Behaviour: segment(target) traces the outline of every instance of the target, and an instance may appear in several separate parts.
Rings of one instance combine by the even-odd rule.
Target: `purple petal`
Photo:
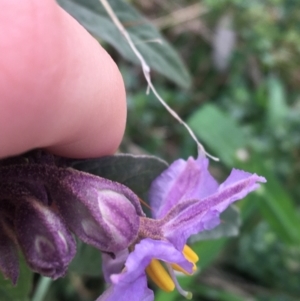
[[[28,264],[33,270],[51,278],[55,279],[64,275],[70,262],[74,257],[76,250],[76,245],[74,239],[58,214],[53,212],[49,207],[32,198],[20,200],[19,205],[16,210],[15,225],[15,231],[18,242],[24,254],[26,260]]]
[[[116,283],[124,281],[126,282],[130,281],[134,281],[134,279],[144,273],[145,268],[147,267],[153,258],[167,262],[172,263],[176,263],[186,270],[192,272],[192,264],[185,259],[181,252],[176,249],[173,245],[166,241],[154,240],[147,238],[148,239],[143,239],[140,243],[136,245],[134,251],[130,253],[126,261],[125,266],[125,272],[121,273],[117,275],[112,275],[111,278],[113,283]]]
[[[5,222],[4,216],[0,216],[0,270],[3,272],[4,276],[10,279],[15,286],[19,275],[19,265],[17,247],[12,236],[14,235],[9,227]]]
[[[129,283],[112,284],[96,301],[133,301],[154,301],[154,292],[147,287],[147,277],[144,275],[141,276],[136,278],[134,282]]]
[[[146,285],[146,278],[145,269],[150,264],[151,260],[155,258],[170,263],[176,263],[187,271],[192,273],[192,264],[186,260],[181,252],[174,248],[174,246],[168,242],[164,241],[155,240],[149,239],[143,239],[140,243],[136,245],[134,251],[130,253],[125,263],[125,267],[121,273],[112,275],[111,278],[112,285],[106,293],[100,297],[97,301],[108,300],[112,300],[125,301],[129,300],[133,301],[148,300],[154,300],[152,294],[150,299],[150,296],[149,290]],[[126,296],[125,294],[120,292],[126,292]]]
[[[142,300],[146,301],[150,301],[154,300],[153,292],[147,288],[147,280],[145,272],[145,269],[151,261],[154,258],[168,262],[178,264],[188,271],[192,272],[192,264],[185,259],[181,252],[175,249],[173,245],[167,242],[149,239],[143,239],[140,243],[135,246],[135,249],[127,258],[123,272],[111,276],[112,285],[110,287],[97,301],[112,301],[116,300],[121,301],[125,301],[129,300],[134,301],[138,301]]]
[[[133,243],[137,236],[139,225],[139,214],[137,212],[136,203],[139,203],[138,197],[130,190],[126,187],[117,183],[81,172],[72,171],[71,175],[62,177],[60,182],[61,188],[54,198],[60,212],[71,230],[83,241],[105,252],[111,253],[115,253],[123,250]]]
[[[124,267],[127,258],[129,253],[127,248],[124,250],[119,252],[115,254],[115,258],[114,259],[111,255],[104,253],[102,253],[102,266],[104,277],[106,283],[111,283],[110,275],[115,274],[121,273],[121,272]]]
[[[164,219],[165,223],[163,227],[164,236],[180,250],[182,249],[187,240],[190,235],[198,233],[204,230],[210,230],[219,224],[219,214],[223,211],[232,203],[246,196],[250,192],[258,188],[259,186],[258,182],[266,182],[265,178],[252,174],[237,170],[233,170],[231,174],[225,182],[221,185],[216,193],[208,197],[201,200],[193,200],[181,203],[172,209]]]
[[[200,155],[197,160],[191,157],[186,161],[180,159],[172,163],[168,169],[164,171],[161,175],[154,180],[151,186],[149,194],[150,203],[153,210],[155,218],[162,218],[176,205],[184,201],[194,199],[198,199],[206,197],[213,193],[217,190],[218,185],[214,178],[210,174],[208,170],[208,160]]]

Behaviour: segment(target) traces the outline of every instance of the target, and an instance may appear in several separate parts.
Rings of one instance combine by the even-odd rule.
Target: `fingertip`
[[[17,27],[11,29],[15,31],[25,26],[28,30],[20,35],[13,36],[17,45],[22,40],[26,39],[26,46],[10,53],[6,52],[0,61],[13,76],[0,79],[0,93],[5,96],[0,103],[1,110],[0,115],[0,135],[3,142],[0,152],[0,157],[17,154],[38,147],[47,149],[59,155],[71,157],[93,157],[111,154],[116,150],[120,143],[124,132],[126,120],[126,99],[123,79],[116,65],[108,54],[90,34],[75,20],[52,1],[46,1],[52,8],[46,12],[36,9],[41,5],[39,0],[31,0],[29,4],[35,7],[27,10],[22,24],[12,24]]]
[[[109,55],[94,38],[89,35],[74,19],[69,16],[66,12],[62,11],[64,18],[66,34],[70,37],[67,52],[73,52],[73,56],[68,63],[66,70],[71,74],[66,74],[67,79],[64,83],[60,85],[60,97],[66,102],[60,118],[63,130],[60,131],[60,135],[55,134],[47,149],[59,155],[71,157],[94,157],[112,154],[116,151],[122,139],[125,130],[127,109],[125,89],[122,76],[116,64]],[[80,46],[74,52],[74,47],[79,44]],[[78,63],[74,69],[74,61]],[[67,117],[64,114],[68,112]],[[68,110],[68,107],[73,109]]]

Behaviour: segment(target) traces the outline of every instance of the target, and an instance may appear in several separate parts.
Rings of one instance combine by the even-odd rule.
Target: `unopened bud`
[[[101,178],[87,174],[74,171],[72,175],[68,177],[64,177],[60,184],[64,188],[55,195],[55,201],[61,214],[72,231],[83,241],[105,252],[115,253],[129,247],[136,238],[139,227],[139,214],[143,214],[139,206],[139,201],[136,195],[128,188],[120,184]]]
[[[45,276],[55,279],[64,275],[70,262],[74,257],[76,250],[76,244],[74,239],[59,215],[43,204],[33,198],[27,198],[21,200],[19,205],[16,210],[15,231],[18,242],[30,267],[35,271]]]

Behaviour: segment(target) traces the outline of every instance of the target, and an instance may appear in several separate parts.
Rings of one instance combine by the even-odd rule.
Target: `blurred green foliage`
[[[197,242],[193,247],[200,255],[200,268],[202,272],[193,277],[182,277],[181,284],[194,293],[194,300],[225,301],[229,300],[288,301],[300,299],[300,216],[299,210],[300,188],[300,84],[300,2],[296,0],[232,0],[174,1],[140,0],[129,2],[128,7],[134,6],[155,25],[184,60],[193,82],[189,89],[183,89],[176,85],[182,76],[182,86],[187,86],[189,76],[180,61],[177,70],[169,69],[164,72],[155,67],[155,57],[147,57],[154,68],[152,76],[158,91],[170,106],[188,122],[208,151],[220,158],[221,163],[211,162],[212,171],[218,179],[223,180],[233,166],[266,176],[268,182],[263,188],[239,203],[243,224],[239,237],[234,239],[223,238],[210,241]],[[98,37],[102,41],[121,69],[127,89],[128,115],[126,134],[121,149],[130,153],[156,155],[170,162],[177,158],[196,155],[196,146],[183,127],[172,118],[152,95],[146,95],[146,85],[139,65],[133,65],[124,60],[118,51],[123,51],[99,33]],[[79,254],[66,277],[45,287],[47,297],[36,301],[62,301],[66,300],[93,301],[103,288],[103,278],[95,272],[95,264],[101,273],[99,257],[91,267],[91,258],[97,258],[96,250],[81,246]],[[171,301],[182,300],[177,292],[167,294],[157,290],[157,300]],[[60,0],[60,4],[71,5],[83,2],[78,0]],[[138,32],[133,22],[129,27],[129,31]],[[147,52],[147,45],[153,46],[145,40],[142,48]],[[38,275],[33,285],[38,286]],[[160,54],[159,47],[154,50]]]
[[[10,280],[4,279],[4,278],[1,272],[0,275],[0,300],[11,301],[27,301],[29,300],[28,296],[31,290],[32,290],[33,274],[30,270],[25,261],[23,257],[20,257],[20,260],[19,265],[20,269],[19,280],[16,286],[12,285]]]
[[[185,21],[174,26],[165,27],[163,32],[184,58],[193,79],[193,86],[186,92],[155,75],[156,83],[166,100],[190,125],[208,150],[221,159],[221,164],[212,162],[212,170],[219,179],[223,178],[233,166],[264,175],[268,180],[261,190],[251,195],[240,204],[245,223],[238,238],[219,245],[215,240],[216,249],[201,257],[200,261],[214,281],[206,281],[206,272],[187,283],[183,282],[184,287],[194,291],[196,300],[249,300],[300,300],[300,258],[299,170],[300,130],[300,1],[241,1],[237,0],[219,1],[208,0],[197,2],[204,12],[198,18]],[[140,80],[128,79],[130,73],[126,65],[124,75],[129,88],[129,112],[127,134],[131,142],[166,159],[195,154],[195,147],[185,131],[156,103],[154,98],[145,96],[140,89]],[[195,5],[194,1],[176,1],[172,4],[162,6],[159,15],[153,6],[135,1],[154,20],[167,19],[171,12],[182,10],[190,5]],[[230,33],[235,37],[223,69],[216,64],[216,47],[225,48],[226,43],[231,42]],[[182,300],[178,294],[170,295],[160,292],[157,300]],[[207,256],[213,256],[215,260],[206,265]],[[214,275],[215,268],[222,276]]]

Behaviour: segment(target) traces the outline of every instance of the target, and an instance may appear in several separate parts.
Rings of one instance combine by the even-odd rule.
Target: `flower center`
[[[166,270],[160,262],[160,261],[156,259],[152,259],[152,260],[146,269],[146,272],[149,277],[158,287],[167,292],[170,292],[177,288],[178,292],[188,299],[192,299],[192,294],[183,290],[180,286],[177,280],[173,270],[179,271],[187,275],[192,275],[176,264],[167,265],[169,273]],[[196,263],[199,259],[197,255],[189,246],[185,245],[182,252],[184,256],[189,262],[193,263],[193,272],[197,271]]]

